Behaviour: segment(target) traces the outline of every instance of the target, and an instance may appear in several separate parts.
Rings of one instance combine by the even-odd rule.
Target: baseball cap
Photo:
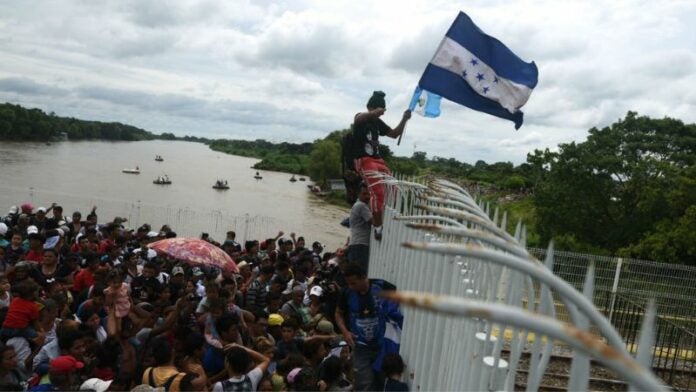
[[[59,356],[50,361],[50,366],[49,371],[55,373],[64,374],[73,372],[84,367],[84,363],[79,361],[72,356],[68,355]]]
[[[183,268],[179,266],[174,266],[172,270],[172,275],[184,274],[184,272]]]
[[[241,262],[237,264],[237,268],[240,269],[244,267],[250,266],[248,265],[250,264],[245,261],[241,261]]]
[[[281,326],[284,320],[282,316],[280,314],[274,313],[275,314],[270,314],[268,318],[268,325],[271,326]]]
[[[320,320],[316,327],[317,332],[319,332],[327,334],[333,334],[334,332],[334,327],[332,323],[330,321],[326,320]]]
[[[310,290],[309,296],[314,295],[320,297],[323,295],[323,290],[321,286],[313,286]]]
[[[4,236],[7,233],[8,229],[7,225],[4,223],[0,222],[0,236]]]
[[[38,207],[36,212],[38,213],[39,212],[46,213],[46,208],[44,207]]]
[[[151,231],[147,233],[147,237],[150,238],[155,238],[159,236],[159,233],[154,231]]]
[[[39,233],[39,229],[34,225],[32,225],[27,228],[27,234],[37,234]]]
[[[18,212],[18,207],[16,206],[11,206],[8,212],[11,215],[17,214]]]
[[[108,389],[111,384],[113,380],[105,381],[98,378],[90,378],[83,383],[80,387],[80,390],[92,390],[98,392],[104,392]]]
[[[51,249],[55,247],[58,243],[60,239],[60,236],[53,236],[48,238],[47,238],[43,246],[43,249]]]
[[[198,267],[194,267],[192,270],[193,275],[196,276],[200,276],[204,275],[204,272]]]

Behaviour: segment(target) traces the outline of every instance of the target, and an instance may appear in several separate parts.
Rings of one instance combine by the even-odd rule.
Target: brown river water
[[[26,143],[0,142],[0,215],[5,215],[10,207],[25,202],[47,207],[53,202],[62,205],[67,216],[77,209],[85,215],[94,204],[98,207],[97,212],[102,223],[116,216],[126,217],[128,226],[135,228],[147,222],[155,229],[167,223],[181,236],[197,236],[206,231],[216,240],[222,240],[227,230],[236,230],[238,241],[275,237],[279,230],[304,236],[308,244],[317,240],[334,249],[344,243],[349,233],[338,222],[348,214],[349,210],[326,204],[308,191],[308,181],[289,182],[291,174],[258,170],[263,179],[254,179],[257,170],[250,168],[258,159],[229,155],[210,150],[205,144],[176,141],[107,142],[99,141],[78,142]],[[226,191],[214,190],[212,186],[218,178],[227,180],[230,189]],[[153,180],[166,173],[172,181],[172,185],[154,185]],[[140,174],[124,174],[122,169],[140,168]],[[154,161],[156,155],[163,156],[164,162]]]

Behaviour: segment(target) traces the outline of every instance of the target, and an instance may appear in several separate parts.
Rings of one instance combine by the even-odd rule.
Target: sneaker
[[[374,236],[377,241],[381,241],[382,237],[382,228],[380,227],[374,229]]]

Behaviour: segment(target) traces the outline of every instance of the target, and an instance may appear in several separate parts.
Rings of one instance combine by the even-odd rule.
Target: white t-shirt
[[[252,391],[256,391],[259,383],[263,376],[263,373],[259,367],[256,367],[245,375],[250,378],[252,385]],[[213,392],[223,392],[222,382],[216,382],[213,387]],[[241,377],[233,377],[228,379],[229,381],[236,382],[243,380],[243,376]]]

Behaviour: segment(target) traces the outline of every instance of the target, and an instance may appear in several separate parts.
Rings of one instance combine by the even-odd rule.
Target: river
[[[63,206],[66,216],[79,209],[84,216],[94,204],[101,223],[120,215],[128,219],[127,225],[135,229],[147,221],[156,230],[166,222],[180,235],[197,236],[206,231],[216,240],[223,240],[226,230],[236,230],[238,240],[275,237],[279,230],[304,236],[308,243],[317,240],[334,249],[345,242],[349,231],[338,224],[347,215],[349,210],[326,204],[310,193],[306,185],[311,182],[290,182],[290,174],[259,170],[262,180],[253,179],[257,170],[250,168],[258,159],[230,155],[210,150],[205,144],[176,141],[104,142],[98,141],[31,143],[0,142],[0,215],[6,213],[10,206],[28,202],[47,207],[54,201]],[[227,180],[230,189],[226,191],[211,189],[218,178]],[[166,173],[172,181],[172,185],[155,185],[152,180]],[[122,169],[136,168],[140,169],[140,175],[122,173]],[[156,155],[163,156],[164,162],[154,161]]]

